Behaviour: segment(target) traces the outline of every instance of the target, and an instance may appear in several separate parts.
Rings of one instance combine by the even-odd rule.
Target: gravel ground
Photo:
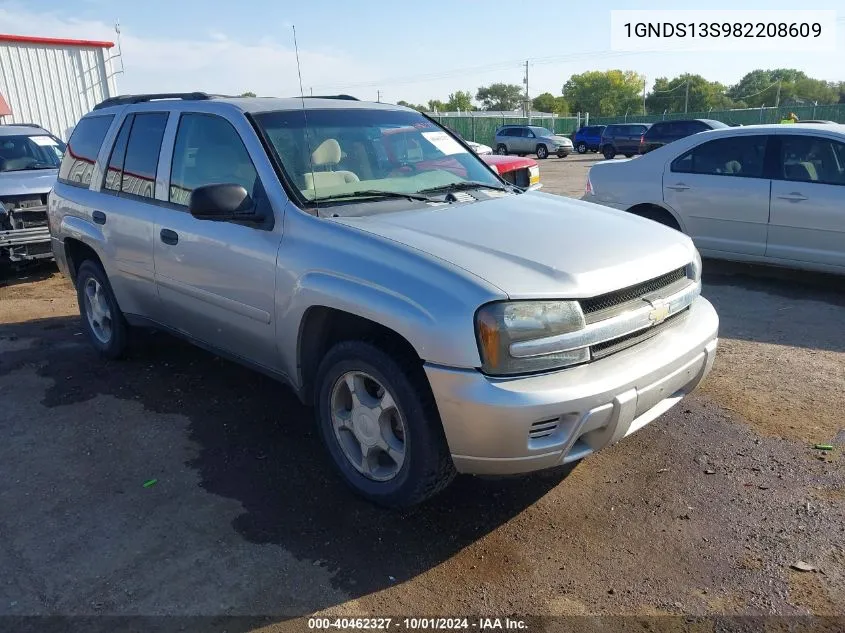
[[[386,513],[349,495],[330,470],[310,421],[312,416],[283,386],[162,334],[139,334],[129,360],[109,363],[96,357],[82,339],[73,290],[49,265],[0,285],[0,509],[0,615],[55,614],[103,615],[262,615],[271,631],[287,618],[315,613],[353,615],[579,615],[845,615],[845,432],[840,413],[845,409],[845,298],[840,279],[705,262],[705,295],[716,305],[722,319],[721,346],[713,372],[700,390],[640,432],[579,464],[571,473],[496,480],[461,477],[441,496],[411,511]],[[540,163],[546,191],[579,195],[590,159],[574,156]],[[814,450],[817,442],[835,442],[834,451]],[[793,570],[796,561],[807,562],[815,571]],[[228,631],[253,628],[241,622]]]

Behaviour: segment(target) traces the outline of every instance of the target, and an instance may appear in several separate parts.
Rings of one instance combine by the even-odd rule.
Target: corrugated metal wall
[[[74,46],[65,46],[8,42],[0,42],[0,90],[11,108],[13,115],[2,118],[4,123],[35,123],[41,125],[66,141],[79,119],[101,101],[117,94],[109,49]]]

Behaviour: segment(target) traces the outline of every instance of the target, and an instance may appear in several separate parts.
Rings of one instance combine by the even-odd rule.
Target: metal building
[[[36,37],[0,34],[0,106],[5,101],[11,113],[3,116],[5,108],[0,107],[0,119],[3,123],[37,123],[66,141],[79,119],[103,99],[118,95],[110,50],[115,46],[112,42]]]

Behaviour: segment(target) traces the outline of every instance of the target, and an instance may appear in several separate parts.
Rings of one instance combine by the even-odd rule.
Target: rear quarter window
[[[67,149],[63,158],[59,171],[58,180],[69,185],[87,188],[90,184],[96,160],[104,139],[113,120],[113,115],[84,117],[76,126],[67,145]]]

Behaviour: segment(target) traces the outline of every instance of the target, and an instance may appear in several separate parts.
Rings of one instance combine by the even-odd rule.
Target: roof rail
[[[336,95],[306,95],[301,98],[326,99],[351,100],[355,101],[359,101],[359,99],[353,96],[344,94],[340,94]]]
[[[40,125],[35,123],[29,123],[25,122],[23,123],[3,123],[2,125],[14,126],[23,127],[33,127],[41,129],[45,129]]]
[[[108,107],[141,103],[162,99],[202,100],[209,100],[211,96],[203,92],[193,92],[189,93],[160,93],[129,95],[122,95],[106,99],[98,104],[94,106],[93,110],[102,109]]]

